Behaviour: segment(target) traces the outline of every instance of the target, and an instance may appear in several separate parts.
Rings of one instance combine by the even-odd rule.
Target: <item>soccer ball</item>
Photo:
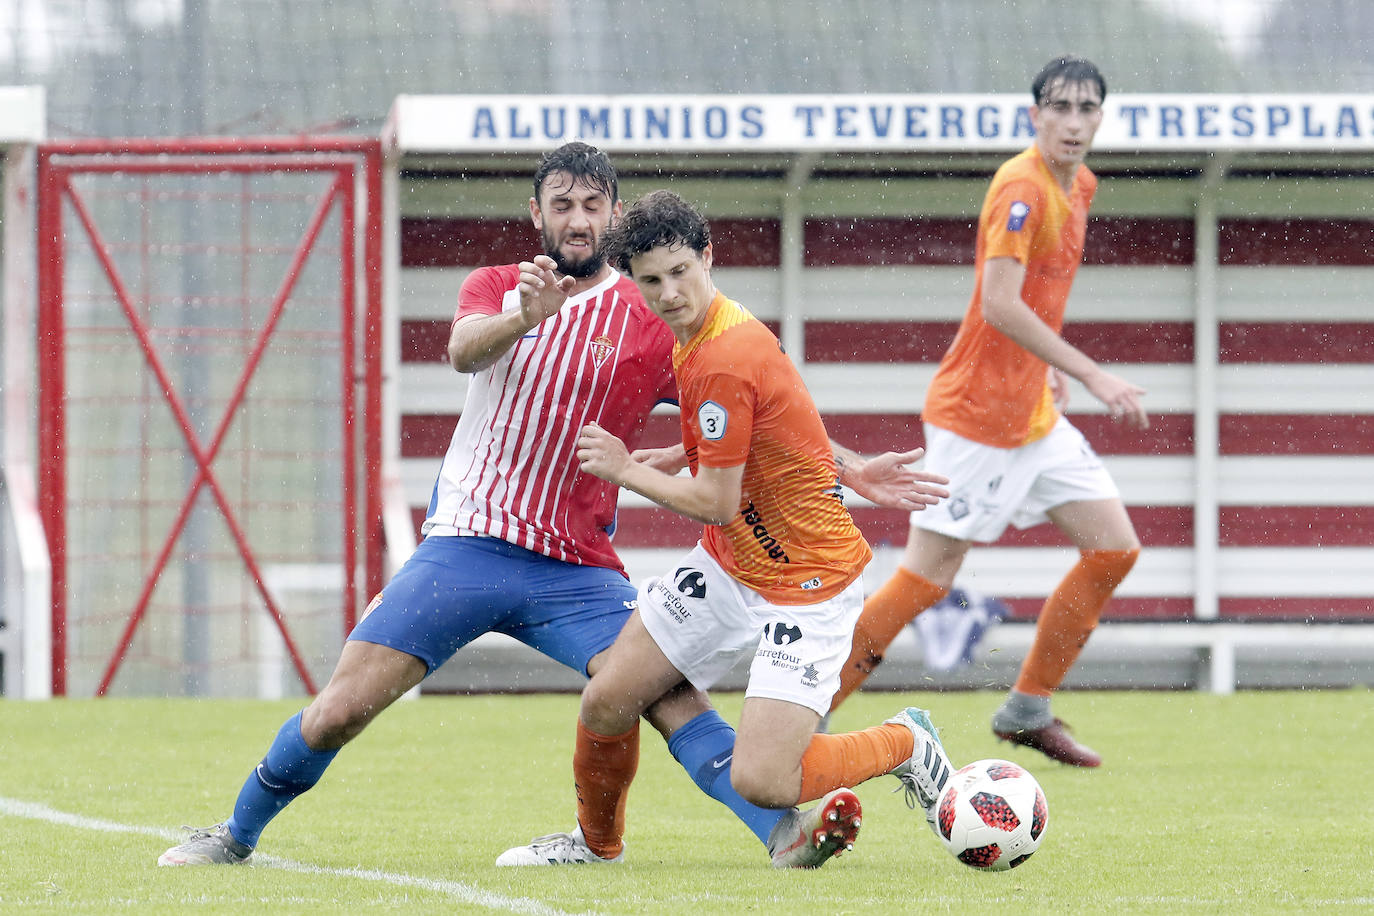
[[[1039,846],[1048,822],[1048,810],[1044,793],[1035,778],[1021,766],[1005,760],[985,759],[964,766],[952,775],[937,800],[934,830],[952,854],[964,864],[980,870],[999,871],[1014,868],[1024,862]]]

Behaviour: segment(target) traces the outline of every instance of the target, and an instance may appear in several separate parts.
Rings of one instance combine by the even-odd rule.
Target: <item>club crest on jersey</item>
[[[1027,203],[1018,200],[1011,204],[1007,226],[1007,231],[1012,232],[1018,232],[1023,228],[1026,219],[1030,213],[1031,208]]]
[[[615,348],[613,341],[607,336],[603,334],[592,339],[588,344],[594,365],[599,369],[611,355]]]
[[[364,610],[360,618],[360,620],[364,618],[374,611],[382,602],[384,592],[378,592],[369,603]]]

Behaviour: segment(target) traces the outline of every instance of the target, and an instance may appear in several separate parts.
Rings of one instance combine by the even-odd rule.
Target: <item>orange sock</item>
[[[880,663],[887,648],[901,630],[921,612],[937,603],[948,593],[948,589],[937,585],[899,565],[893,576],[865,600],[863,611],[854,631],[851,653],[841,673],[840,687],[831,702],[831,710],[835,709],[862,684]]]
[[[884,775],[911,757],[914,744],[912,732],[905,726],[893,723],[874,726],[861,731],[834,735],[818,734],[813,736],[801,759],[802,777],[800,803],[816,800],[838,787],[852,787],[876,776]]]
[[[601,736],[587,729],[579,718],[573,763],[578,821],[589,849],[603,858],[613,858],[622,852],[628,790],[637,770],[639,743],[639,724],[620,736]]]
[[[1136,548],[1127,550],[1083,550],[1079,561],[1048,598],[1039,616],[1034,641],[1024,661],[1014,689],[1032,695],[1049,696],[1059,685],[1076,660],[1096,625],[1102,610],[1119,584],[1135,563],[1140,551]]]

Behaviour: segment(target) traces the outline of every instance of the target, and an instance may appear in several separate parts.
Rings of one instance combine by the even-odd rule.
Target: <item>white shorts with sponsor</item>
[[[958,539],[986,543],[995,542],[1010,524],[1024,529],[1048,520],[1047,511],[1068,502],[1119,498],[1119,491],[1102,462],[1077,428],[1061,416],[1048,435],[1025,446],[1007,450],[975,442],[941,428],[925,423],[925,470],[949,476],[951,496],[937,505],[911,514],[911,525]]]
[[[840,673],[849,654],[853,629],[863,608],[862,580],[858,578],[838,596],[807,606],[774,605],[727,574],[699,543],[667,576],[651,578],[639,586],[639,611],[646,628],[668,659],[694,686],[707,691],[746,654],[753,654],[745,696],[770,698],[795,703],[824,715],[838,686]]]

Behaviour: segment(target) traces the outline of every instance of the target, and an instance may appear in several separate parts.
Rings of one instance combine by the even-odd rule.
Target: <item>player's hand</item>
[[[633,464],[628,451],[620,439],[593,422],[583,426],[576,444],[576,456],[581,470],[618,485],[622,482],[624,469]]]
[[[638,449],[630,453],[630,459],[637,464],[642,464],[669,475],[675,475],[688,465],[685,448],[682,443],[667,447]]]
[[[519,290],[521,315],[529,326],[533,327],[559,311],[576,282],[571,276],[559,277],[556,272],[556,262],[550,257],[542,254],[519,264],[520,274]]]
[[[1083,380],[1085,387],[1108,408],[1109,414],[1113,419],[1125,422],[1130,426],[1143,430],[1149,428],[1148,416],[1140,400],[1147,390],[1111,373],[1102,370]]]
[[[1054,406],[1061,413],[1067,410],[1070,400],[1069,376],[1061,370],[1051,366],[1049,370],[1048,384]]]
[[[951,495],[946,487],[950,480],[942,475],[911,469],[908,465],[920,459],[924,453],[923,447],[903,453],[886,452],[867,459],[857,466],[848,465],[845,483],[857,493],[879,506],[917,512]]]

